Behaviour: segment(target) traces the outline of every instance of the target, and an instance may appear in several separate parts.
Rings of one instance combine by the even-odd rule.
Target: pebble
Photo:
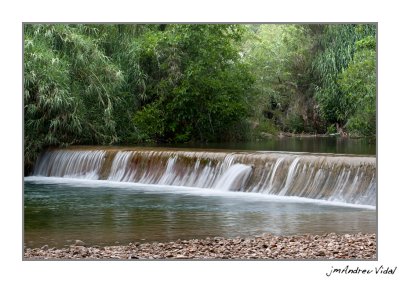
[[[134,260],[141,259],[161,259],[165,260],[174,259],[190,260],[195,259],[249,259],[340,259],[376,259],[376,234],[347,234],[343,235],[331,233],[322,235],[275,236],[270,234],[246,238],[240,238],[236,237],[231,239],[219,237],[202,239],[184,240],[178,240],[174,242],[132,243],[128,245],[120,245],[100,247],[96,246],[88,246],[82,241],[76,240],[75,245],[65,248],[49,248],[47,244],[39,248],[24,248],[24,259],[45,259],[49,260],[68,259],[116,259],[125,260],[130,259]]]

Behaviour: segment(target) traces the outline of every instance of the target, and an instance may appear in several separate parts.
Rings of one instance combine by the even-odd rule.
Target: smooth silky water
[[[223,237],[250,236],[266,233],[281,235],[303,234],[376,232],[376,157],[368,155],[318,154],[312,153],[155,148],[76,147],[72,148],[49,150],[43,153],[36,164],[33,175],[25,178],[24,198],[24,242],[27,247],[39,247],[45,244],[58,247],[67,246],[79,239],[90,245],[110,245],[141,241],[167,241],[218,236]]]
[[[359,205],[355,206],[333,205],[327,202],[296,198],[267,196],[256,193],[226,192],[207,189],[197,189],[181,187],[146,186],[135,184],[100,181],[83,181],[54,178],[32,178],[25,180],[25,246],[30,247],[39,247],[46,245],[59,247],[68,246],[78,238],[90,245],[112,245],[140,241],[168,241],[219,236],[220,237],[253,236],[267,233],[286,235],[310,233],[319,234],[332,232],[341,233],[376,232],[376,214],[373,207]]]

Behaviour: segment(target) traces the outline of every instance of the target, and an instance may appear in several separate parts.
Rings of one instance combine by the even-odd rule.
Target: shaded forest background
[[[339,24],[321,25],[277,24],[240,25],[214,24],[132,24],[128,25],[24,24],[24,80],[25,168],[29,171],[42,149],[51,146],[65,146],[73,144],[107,145],[115,144],[209,142],[265,139],[280,132],[322,134],[335,134],[351,137],[367,136],[376,137],[376,24]]]

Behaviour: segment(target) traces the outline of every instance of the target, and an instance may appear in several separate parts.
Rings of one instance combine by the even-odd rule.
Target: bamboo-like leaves
[[[317,79],[316,98],[320,106],[321,112],[328,123],[337,123],[341,126],[344,126],[355,110],[356,105],[352,99],[347,95],[343,91],[339,84],[339,79],[342,73],[347,69],[353,58],[356,47],[356,42],[367,35],[375,34],[375,25],[369,25],[339,24],[337,25],[326,25],[320,37],[320,50],[317,54],[313,64],[313,72]]]

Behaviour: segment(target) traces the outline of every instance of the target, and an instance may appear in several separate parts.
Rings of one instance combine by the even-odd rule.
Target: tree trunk
[[[340,133],[338,134],[342,137],[348,137],[348,134],[343,130],[342,126],[339,125],[339,123],[336,123],[337,133]]]

